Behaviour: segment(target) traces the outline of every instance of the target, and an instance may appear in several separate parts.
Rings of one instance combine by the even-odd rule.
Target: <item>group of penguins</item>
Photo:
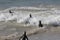
[[[28,40],[28,38],[26,34],[26,31],[24,31],[24,33],[19,39],[19,40],[23,39],[21,40]],[[42,25],[41,21],[40,19],[38,26],[41,27],[43,27],[43,23]],[[10,9],[9,12],[9,14],[10,12],[12,16],[13,14],[13,13]],[[30,15],[29,15],[31,19],[32,17],[31,13]]]

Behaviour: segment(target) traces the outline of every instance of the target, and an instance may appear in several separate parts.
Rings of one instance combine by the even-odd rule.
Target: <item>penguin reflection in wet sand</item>
[[[23,39],[21,40],[28,40],[28,38],[26,34],[26,31],[24,31],[24,33],[19,39],[19,40]]]
[[[41,21],[39,21],[39,25],[37,26],[42,27],[43,27],[43,23],[42,25]]]

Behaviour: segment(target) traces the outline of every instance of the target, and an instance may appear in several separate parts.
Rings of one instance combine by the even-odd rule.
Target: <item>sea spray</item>
[[[15,21],[17,23],[24,23],[25,25],[26,22],[30,22],[26,24],[34,25],[38,26],[39,20],[43,21],[42,22],[42,24],[47,24],[47,25],[51,24],[51,25],[55,23],[55,24],[60,25],[60,21],[59,17],[60,19],[60,14],[56,12],[58,11],[60,11],[56,8],[49,8],[51,9],[47,8],[43,8],[31,7],[11,7],[13,8],[9,8],[0,12],[1,13],[0,16],[0,21],[8,22],[11,21]],[[10,10],[14,12],[13,15],[13,16],[9,13],[9,9]],[[31,18],[29,18],[29,14],[31,13],[33,17]],[[58,14],[59,14],[59,15],[58,16]],[[56,10],[57,10],[57,11],[56,11]]]

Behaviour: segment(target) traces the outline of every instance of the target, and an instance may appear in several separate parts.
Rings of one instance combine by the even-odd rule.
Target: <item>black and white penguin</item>
[[[19,38],[19,40],[21,39],[24,40],[28,40],[28,38],[26,34],[26,31],[24,31],[24,35],[23,33],[22,37]]]
[[[13,14],[13,13],[10,9],[9,12],[12,16]]]
[[[32,17],[31,13],[30,15],[29,15],[31,19]]]
[[[39,21],[39,25],[37,26],[42,27],[43,27],[43,23],[42,25],[41,21]]]

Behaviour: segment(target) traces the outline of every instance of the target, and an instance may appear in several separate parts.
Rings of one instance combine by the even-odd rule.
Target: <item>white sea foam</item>
[[[12,22],[14,20],[18,23],[24,23],[29,22],[26,24],[35,25],[37,26],[39,22],[39,20],[41,20],[43,24],[51,24],[49,23],[53,24],[57,24],[60,25],[60,11],[59,13],[60,10],[56,9],[58,8],[49,8],[51,9],[47,8],[43,8],[31,7],[11,7],[13,8],[9,8],[2,11],[0,11],[0,21],[4,21],[7,22],[11,20]],[[14,12],[12,16],[10,12],[9,14],[9,10],[12,10]],[[30,13],[32,14],[32,18],[29,17]]]

